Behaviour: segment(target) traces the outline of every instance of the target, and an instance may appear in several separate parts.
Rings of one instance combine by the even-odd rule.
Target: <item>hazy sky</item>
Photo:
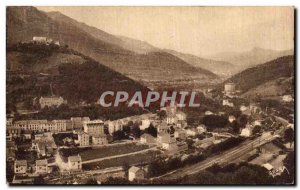
[[[246,51],[255,47],[259,47],[268,49],[283,50],[293,48],[294,26],[294,13],[292,7],[37,7],[41,10],[46,11],[58,11],[79,21],[98,28],[112,34],[130,37],[148,42],[153,45],[160,48],[166,48],[197,55],[202,55],[213,54],[217,52],[230,51]]]

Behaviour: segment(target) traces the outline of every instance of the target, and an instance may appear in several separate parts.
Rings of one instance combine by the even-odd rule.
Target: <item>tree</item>
[[[145,133],[152,135],[153,137],[157,137],[157,130],[152,124],[152,122],[149,127],[145,129]]]
[[[125,133],[122,131],[118,130],[118,131],[113,132],[112,137],[113,135],[113,140],[120,140],[125,138]]]
[[[253,132],[252,130],[253,134],[256,134],[260,132],[261,130],[261,126],[257,125],[255,127],[254,125]]]
[[[289,129],[286,129],[284,133],[284,137],[285,141],[291,143],[290,146],[292,146],[292,142],[294,141],[294,130],[291,128],[287,128]]]
[[[157,115],[161,118],[159,119],[164,119],[166,116],[166,111],[164,110],[162,110],[157,113]]]
[[[247,115],[242,114],[237,120],[238,124],[242,127],[243,127],[247,124],[248,120],[248,119]]]
[[[136,138],[139,138],[141,135],[141,131],[138,125],[133,125],[133,126],[131,130],[132,135]]]
[[[208,127],[208,130],[212,130],[216,128],[222,128],[226,126],[228,122],[228,119],[227,118],[223,116],[213,115],[207,115],[203,117],[202,122],[202,123]]]

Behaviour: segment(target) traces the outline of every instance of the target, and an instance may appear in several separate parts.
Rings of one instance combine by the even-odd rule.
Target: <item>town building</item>
[[[51,121],[45,120],[20,120],[15,122],[14,123],[14,129],[18,128],[19,129],[25,131],[44,132],[63,132],[67,130],[67,125],[68,121],[66,120],[55,120]]]
[[[253,126],[248,124],[247,123],[246,127],[241,130],[241,132],[240,136],[248,137],[252,136],[253,132],[252,134],[253,128]]]
[[[83,132],[80,132],[76,135],[78,135],[78,140],[75,142],[80,145],[78,146],[89,146],[90,142],[89,140],[89,136],[88,134]]]
[[[78,156],[69,156],[68,159],[68,169],[70,172],[74,172],[81,171],[82,169],[82,160],[80,155],[76,155]]]
[[[65,100],[61,97],[53,96],[50,96],[46,97],[40,97],[39,102],[41,108],[43,108],[47,106],[48,107],[53,107],[51,106],[57,107],[65,103]]]
[[[34,36],[33,39],[34,42],[41,43],[47,43],[47,37],[42,37]]]
[[[145,171],[141,168],[134,166],[132,166],[128,171],[128,180],[131,181],[136,180],[140,180],[145,178]]]
[[[94,135],[101,135],[105,134],[104,131],[104,122],[101,120],[94,120],[90,121],[85,121],[83,124],[84,128],[84,132],[88,134],[89,135],[93,136]]]
[[[67,122],[68,124],[67,120],[53,120],[54,123],[56,127],[55,131],[56,130],[58,132],[62,132],[67,131]]]
[[[72,127],[72,130],[78,131],[82,131],[84,123],[90,121],[90,118],[88,117],[71,117],[70,119]]]
[[[15,160],[14,167],[14,173],[17,174],[26,174],[27,172],[27,161],[25,160]]]
[[[33,140],[32,143],[32,147],[31,149],[36,151],[38,156],[39,157],[50,156],[54,154],[54,150],[58,149],[57,148],[57,147],[52,136],[45,136],[43,137],[42,137],[37,140]]]
[[[226,96],[231,97],[235,95],[236,93],[236,87],[235,83],[229,82],[228,84],[227,82],[224,86],[224,92]]]
[[[48,163],[47,159],[42,159],[44,160],[36,160],[36,173],[39,174],[47,174],[48,172]]]
[[[99,134],[97,135],[93,135],[92,138],[92,144],[95,145],[104,145],[108,144],[107,135],[105,134]]]
[[[9,137],[10,140],[12,140],[16,138],[21,136],[21,128],[13,126],[11,127],[7,127],[6,130],[6,136]]]
[[[166,121],[168,125],[176,124],[177,123],[177,119],[176,114],[172,113],[167,113]]]

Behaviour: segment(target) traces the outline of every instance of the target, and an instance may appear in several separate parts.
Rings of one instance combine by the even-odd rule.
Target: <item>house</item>
[[[64,99],[61,97],[53,96],[49,96],[47,97],[40,97],[39,102],[41,108],[43,108],[47,106],[50,107],[55,106],[53,107],[57,107],[65,103],[66,103]]]
[[[82,167],[82,160],[80,155],[76,155],[78,156],[69,156],[68,159],[68,170],[71,172],[81,171]]]
[[[12,140],[16,138],[21,136],[21,128],[13,126],[9,127],[7,127],[6,130],[6,136],[12,137],[11,138]]]
[[[89,146],[90,142],[89,144],[89,135],[87,133],[81,132],[77,134],[78,136],[78,140],[75,142],[80,145],[78,146]]]
[[[47,41],[47,37],[42,37],[34,36],[33,39],[34,42],[41,43],[46,43]]]
[[[207,127],[203,124],[200,125],[196,127],[198,134],[201,134],[207,132]]]
[[[224,92],[226,96],[233,96],[236,92],[236,87],[235,83],[229,82],[228,84],[227,82],[224,86]]]
[[[15,160],[14,167],[14,173],[17,174],[26,174],[27,170],[27,161],[25,160]]]
[[[84,132],[88,134],[89,135],[93,136],[94,135],[101,135],[105,134],[104,131],[104,122],[101,120],[90,120],[92,121],[87,121],[83,122]]]
[[[177,130],[174,132],[174,136],[176,139],[185,140],[187,136],[186,133],[186,131],[182,129],[183,130]]]
[[[247,137],[248,137],[252,136],[253,132],[252,134],[253,126],[249,125],[248,125],[243,129],[242,128],[241,132],[240,136]]]
[[[93,135],[92,138],[92,144],[95,145],[104,145],[108,144],[107,135],[105,134],[99,134],[97,135]]]
[[[145,177],[145,171],[141,168],[134,166],[132,166],[128,171],[128,180],[131,181],[136,180],[134,179],[139,180],[146,178]]]
[[[231,115],[228,117],[228,121],[231,123],[234,123],[232,122],[236,120],[235,116]]]
[[[262,126],[262,120],[256,120],[253,122],[253,126]]]
[[[240,105],[240,110],[242,113],[242,114],[250,116],[251,115],[251,111],[250,108],[243,105],[241,107]]]
[[[60,46],[60,42],[58,41],[54,41],[54,44]]]
[[[44,174],[48,173],[48,163],[47,159],[42,159],[44,160],[36,160],[36,173],[39,174]]]
[[[143,144],[149,144],[156,143],[156,139],[151,135],[146,133],[144,134],[140,137],[140,142]]]
[[[234,107],[234,104],[227,99],[224,99],[222,103],[223,107],[224,106]]]
[[[186,132],[187,136],[196,136],[198,134],[198,130],[194,128],[188,128],[190,129],[186,129]]]
[[[151,122],[149,119],[144,119],[142,120],[141,121],[141,125],[138,127],[142,130],[144,130],[150,126]]]
[[[213,115],[214,113],[210,111],[206,111],[205,114],[206,115]]]
[[[293,95],[285,95],[282,97],[282,101],[287,102],[293,102],[294,100],[292,96]]]
[[[249,109],[249,108],[243,105],[240,106],[240,111],[243,112]]]

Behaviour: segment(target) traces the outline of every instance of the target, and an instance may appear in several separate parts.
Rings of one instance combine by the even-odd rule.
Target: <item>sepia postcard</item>
[[[295,93],[294,20],[295,8],[291,6],[245,7],[151,6],[6,6],[6,180],[9,185],[215,185],[295,185],[295,140],[294,125]]]

